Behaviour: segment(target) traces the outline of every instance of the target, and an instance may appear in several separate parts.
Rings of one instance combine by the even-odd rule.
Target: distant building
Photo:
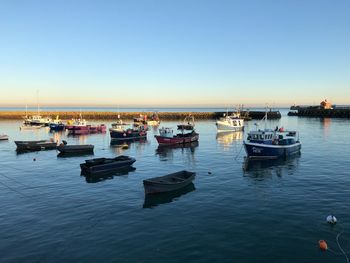
[[[320,108],[323,109],[332,109],[332,107],[331,103],[326,100],[328,99],[326,99],[320,103]]]

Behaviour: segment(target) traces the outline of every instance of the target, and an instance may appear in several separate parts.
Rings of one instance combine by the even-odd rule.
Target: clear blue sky
[[[317,103],[325,97],[337,104],[350,104],[350,1],[310,1],[306,0],[280,1],[259,0],[233,1],[214,0],[104,1],[75,0],[59,1],[54,0],[30,1],[5,0],[0,2],[0,106],[32,104],[36,102],[36,90],[40,91],[39,96],[42,105],[109,105],[198,106],[233,105],[241,103],[248,105],[262,105],[266,103],[280,105]]]

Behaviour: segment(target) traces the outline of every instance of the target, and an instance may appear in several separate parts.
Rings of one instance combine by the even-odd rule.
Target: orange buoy
[[[328,248],[328,246],[325,240],[319,240],[319,246],[321,250],[326,251]]]

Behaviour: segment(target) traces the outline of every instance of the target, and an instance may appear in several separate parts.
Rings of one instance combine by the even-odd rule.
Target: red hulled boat
[[[155,135],[155,137],[157,141],[160,145],[165,145],[184,144],[198,141],[199,139],[199,135],[194,129],[194,120],[193,116],[188,116],[185,120],[183,124],[178,125],[178,130],[180,131],[178,134],[174,135],[173,133],[173,129],[169,128],[164,128],[164,127],[159,130],[160,135]]]

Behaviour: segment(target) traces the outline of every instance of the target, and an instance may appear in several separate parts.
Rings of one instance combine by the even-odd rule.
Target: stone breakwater
[[[350,109],[328,109],[310,108],[301,108],[297,109],[297,112],[289,112],[288,115],[291,116],[310,117],[332,118],[350,118]]]
[[[195,120],[214,120],[219,118],[223,116],[227,112],[159,112],[158,115],[161,120],[182,120],[190,114],[194,116]],[[82,112],[82,118],[89,120],[110,120],[112,121],[117,119],[119,114],[121,119],[132,119],[141,115],[146,115],[149,117],[154,113],[152,112],[94,112]],[[79,112],[52,112],[54,111],[46,112],[40,112],[41,116],[54,118],[58,115],[60,119],[64,120],[68,120],[74,118],[79,118]],[[0,119],[5,120],[19,120],[23,119],[26,114],[24,111],[4,111],[0,113]],[[246,116],[246,118],[256,119],[260,119],[264,117],[265,113],[264,111],[256,111],[246,112],[242,111],[242,116]],[[268,119],[277,119],[282,117],[279,111],[268,111]],[[27,112],[28,116],[35,115],[38,113],[36,112]],[[230,111],[229,114],[233,114]]]

